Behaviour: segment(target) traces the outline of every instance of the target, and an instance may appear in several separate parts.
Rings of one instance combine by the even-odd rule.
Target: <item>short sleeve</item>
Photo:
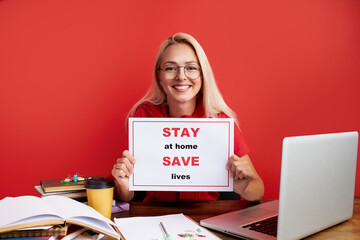
[[[148,117],[148,114],[144,108],[140,107],[138,107],[135,112],[134,117]]]
[[[156,117],[161,118],[168,117],[167,114],[167,108],[165,104],[155,105],[149,102],[144,102],[140,104],[136,109],[133,117]]]
[[[250,150],[240,130],[236,124],[234,124],[234,154],[238,156],[238,157],[242,157],[250,152]],[[218,118],[229,118],[224,112],[218,114]]]
[[[250,152],[250,150],[239,128],[235,125],[234,128],[234,154],[238,156],[238,157],[242,157]]]

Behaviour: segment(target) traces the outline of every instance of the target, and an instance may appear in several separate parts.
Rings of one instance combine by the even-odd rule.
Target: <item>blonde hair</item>
[[[230,109],[225,102],[216,84],[212,69],[205,53],[203,49],[196,39],[190,35],[185,33],[177,33],[163,41],[161,44],[157,54],[154,66],[152,84],[145,96],[136,103],[129,112],[128,117],[134,116],[136,110],[139,105],[147,101],[155,105],[166,103],[166,95],[159,83],[158,72],[161,62],[163,54],[168,47],[175,44],[185,43],[192,47],[198,58],[202,71],[202,80],[203,82],[202,87],[199,93],[202,99],[206,117],[215,118],[218,113],[222,112],[235,120],[236,125],[238,125],[238,121],[235,112]]]

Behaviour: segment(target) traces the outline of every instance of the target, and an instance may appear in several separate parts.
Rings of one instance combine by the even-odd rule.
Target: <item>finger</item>
[[[131,171],[133,167],[132,166],[127,159],[125,162],[121,163],[114,164],[116,165],[115,167],[116,169],[124,172],[125,176],[129,176]],[[129,168],[130,166],[130,170]]]
[[[115,161],[118,163],[123,163],[124,159],[127,159],[123,157],[120,158],[119,158]]]
[[[239,172],[238,177],[238,179],[244,179],[248,180],[253,178],[253,174],[251,170],[249,169],[247,170],[241,170],[243,171]]]
[[[113,171],[117,171],[121,170],[121,164],[123,163],[116,163],[115,165],[114,163],[113,170]]]
[[[125,174],[124,171],[121,170],[117,168],[114,168],[112,171],[112,175],[117,179],[125,178]]]
[[[236,175],[234,179],[237,180],[241,180],[245,178],[245,175],[243,171],[239,171]]]
[[[231,170],[230,172],[230,177],[233,178],[235,177],[235,175]]]
[[[121,166],[121,170],[125,175],[125,177],[128,177],[130,174],[125,164],[122,164]]]
[[[123,177],[129,176],[131,171],[133,167],[129,162],[127,159],[123,162],[122,163],[118,163],[114,164],[113,170],[117,171],[118,175],[121,175]],[[130,170],[127,168],[130,167]]]
[[[229,159],[226,165],[226,170],[229,170],[231,167],[232,163],[231,159]]]
[[[234,179],[236,177],[238,170],[238,166],[236,165],[239,165],[235,162],[234,161],[230,167],[230,177],[231,175]]]
[[[118,174],[119,178],[125,178],[126,176],[125,172],[121,170],[120,169]]]
[[[243,170],[240,164],[238,163],[236,164],[234,164],[234,178],[235,180],[240,179],[241,179],[242,175],[242,172]]]
[[[122,170],[123,168],[123,164],[126,168],[125,174],[126,172],[126,174],[130,173],[130,174],[132,173],[134,168],[133,165],[128,158],[124,157],[120,159],[122,160],[117,162],[119,163],[117,163]]]
[[[123,153],[123,157],[127,157],[125,158],[129,159],[129,161],[133,164],[137,163],[136,162],[136,161],[133,155],[127,150],[126,149]]]
[[[241,160],[234,162],[232,166],[233,167],[234,177],[235,180],[240,179],[246,178],[248,170],[246,162],[240,161]]]
[[[126,168],[127,172],[128,172],[128,176],[133,173],[134,169],[133,163],[132,165],[128,159],[126,159],[128,160],[123,162],[125,163],[123,163]]]
[[[236,161],[235,155],[232,155],[229,159],[226,165],[226,170],[229,170],[230,169],[232,164],[233,164],[234,161]]]

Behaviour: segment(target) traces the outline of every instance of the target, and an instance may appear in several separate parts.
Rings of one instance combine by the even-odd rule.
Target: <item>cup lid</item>
[[[111,178],[101,177],[93,177],[95,178],[88,179],[86,184],[85,187],[85,188],[90,189],[101,189],[114,187],[115,185],[112,179]]]

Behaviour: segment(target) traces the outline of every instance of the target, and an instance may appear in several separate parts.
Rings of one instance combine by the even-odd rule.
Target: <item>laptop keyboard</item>
[[[278,216],[275,216],[270,218],[256,222],[245,226],[243,226],[243,228],[247,228],[250,230],[256,231],[259,232],[272,236],[276,237],[277,233],[277,228]]]

